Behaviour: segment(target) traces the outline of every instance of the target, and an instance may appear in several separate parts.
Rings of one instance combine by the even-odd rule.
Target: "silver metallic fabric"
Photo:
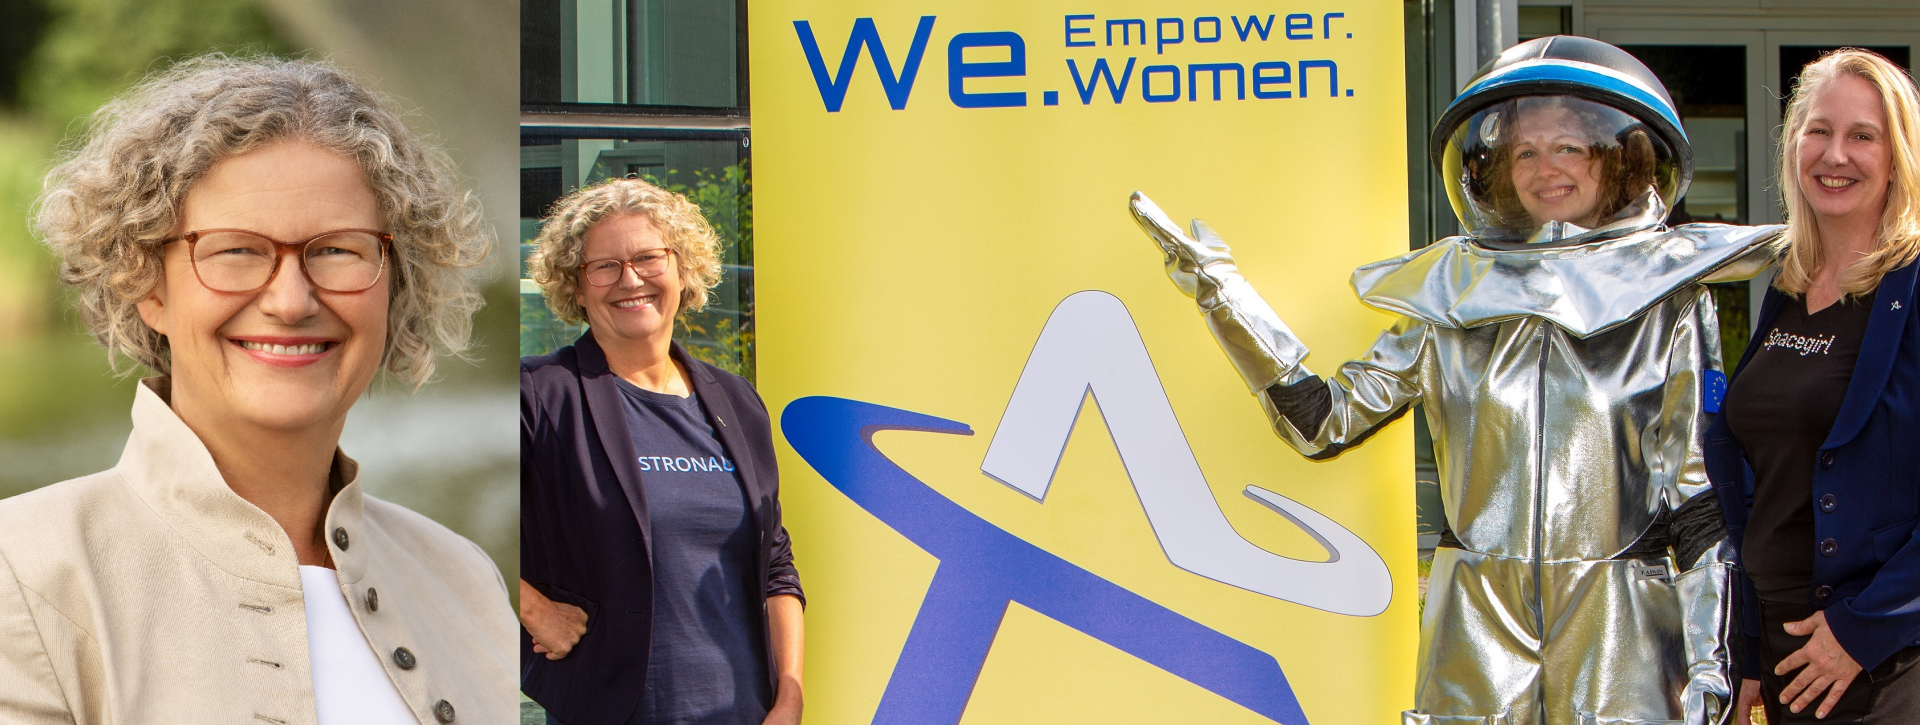
[[[1432,436],[1446,523],[1461,547],[1436,552],[1422,624],[1415,705],[1404,722],[1527,725],[1725,722],[1731,697],[1727,638],[1730,565],[1724,543],[1683,573],[1666,550],[1633,549],[1645,537],[1662,538],[1661,517],[1695,495],[1712,495],[1700,457],[1704,373],[1722,367],[1717,315],[1707,283],[1755,274],[1774,258],[1778,228],[1691,225],[1669,230],[1652,217],[1659,210],[1550,243],[1492,248],[1460,236],[1356,271],[1353,282],[1364,303],[1401,316],[1361,359],[1345,362],[1326,383],[1332,410],[1317,430],[1296,430],[1266,394],[1259,395],[1277,434],[1305,455],[1336,453],[1420,402]],[[1215,336],[1250,386],[1305,380],[1304,346],[1239,277],[1225,244],[1196,222],[1196,242],[1136,193],[1134,218],[1167,255],[1170,276],[1196,296]]]
[[[1312,375],[1299,365],[1309,351],[1239,273],[1224,241],[1200,220],[1193,221],[1193,237],[1177,248],[1162,244],[1167,273],[1184,294],[1195,299],[1209,327],[1250,390],[1257,392],[1275,384],[1289,384]],[[1149,200],[1137,193],[1133,207],[1136,216],[1146,215],[1155,219],[1152,223],[1174,228],[1170,220]]]
[[[1732,610],[1732,592],[1738,577],[1731,541],[1722,540],[1691,569],[1679,575],[1675,583],[1683,607],[1684,643],[1689,664],[1688,689],[1681,696],[1688,723],[1708,723],[1731,722],[1731,695],[1737,693],[1729,648],[1731,628],[1736,626],[1737,616]]]
[[[1744,227],[1695,223],[1672,229],[1657,228],[1586,243],[1513,245],[1497,250],[1463,237],[1451,237],[1400,257],[1362,266],[1353,273],[1352,283],[1362,302],[1379,309],[1447,327],[1470,328],[1528,316],[1542,318],[1576,337],[1586,338],[1632,321],[1659,301],[1692,284],[1752,278],[1773,260],[1773,251],[1768,242],[1777,236],[1780,227]],[[1606,227],[1583,237],[1612,231]]]

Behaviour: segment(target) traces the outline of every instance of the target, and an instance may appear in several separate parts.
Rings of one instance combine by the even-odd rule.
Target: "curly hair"
[[[472,274],[489,254],[494,239],[473,192],[461,189],[451,160],[436,146],[407,127],[392,101],[369,90],[335,65],[321,60],[211,54],[182,61],[148,76],[92,114],[82,135],[64,148],[34,207],[35,229],[60,262],[61,280],[72,287],[80,317],[120,370],[121,356],[164,376],[171,373],[168,339],[144,324],[135,306],[151,294],[162,277],[162,241],[175,234],[185,196],[215,163],[287,138],[303,140],[356,160],[377,200],[382,220],[393,237],[388,328],[380,367],[415,389],[431,378],[436,356],[466,357],[473,315],[482,303]]]
[[[673,250],[682,286],[678,312],[697,312],[705,307],[710,289],[721,279],[720,238],[697,206],[681,194],[670,192],[641,179],[628,177],[579,188],[556,203],[543,223],[526,263],[532,279],[540,286],[548,307],[558,319],[571,323],[581,323],[586,313],[577,299],[580,290],[579,267],[584,261],[585,234],[596,224],[617,214],[640,214],[651,220]]]
[[[1594,109],[1570,103],[1566,97],[1554,96],[1519,97],[1498,107],[1504,111],[1496,121],[1495,138],[1510,139],[1520,118],[1529,112],[1560,107],[1571,112],[1588,139],[1589,150],[1594,156],[1602,196],[1596,209],[1596,217],[1603,224],[1640,199],[1655,185],[1658,156],[1650,132],[1637,122],[1627,126],[1615,136],[1608,136],[1599,130],[1613,125],[1602,119]],[[1533,219],[1520,202],[1512,177],[1513,157],[1509,147],[1493,152],[1485,167],[1474,179],[1483,198],[1491,199],[1501,227],[1527,235],[1545,223]]]
[[[1787,248],[1772,286],[1797,297],[1809,291],[1815,274],[1825,262],[1814,210],[1801,186],[1798,163],[1801,142],[1810,119],[1812,100],[1829,84],[1847,75],[1866,81],[1879,96],[1889,124],[1886,138],[1891,150],[1888,193],[1871,252],[1840,274],[1839,289],[1851,298],[1875,290],[1883,276],[1920,258],[1920,91],[1907,71],[1872,51],[1842,47],[1805,66],[1797,78],[1784,117],[1779,174],[1782,195],[1787,214],[1787,228],[1783,236]]]

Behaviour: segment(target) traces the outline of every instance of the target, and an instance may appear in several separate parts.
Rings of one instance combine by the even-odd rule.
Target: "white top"
[[[302,565],[300,569],[315,698],[319,725],[418,725],[418,720],[403,700],[358,626],[332,569]]]

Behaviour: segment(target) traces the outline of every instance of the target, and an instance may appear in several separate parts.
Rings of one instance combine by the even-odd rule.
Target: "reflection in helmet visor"
[[[1526,239],[1547,222],[1558,221],[1590,230],[1641,212],[1654,194],[1670,206],[1680,173],[1672,150],[1649,128],[1633,116],[1604,104],[1564,94],[1515,97],[1493,104],[1468,118],[1452,133],[1442,169],[1456,213],[1474,237],[1512,242]]]

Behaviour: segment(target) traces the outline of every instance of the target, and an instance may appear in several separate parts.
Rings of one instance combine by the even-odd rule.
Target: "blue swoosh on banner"
[[[1307,721],[1275,657],[1146,599],[1015,536],[961,507],[897,466],[872,446],[872,434],[885,429],[972,435],[967,424],[839,397],[808,397],[793,401],[782,411],[781,426],[789,443],[820,475],[858,505],[941,561],[872,722],[876,725],[943,725],[959,723],[1009,603],[1014,601],[1281,724],[1306,725]]]

